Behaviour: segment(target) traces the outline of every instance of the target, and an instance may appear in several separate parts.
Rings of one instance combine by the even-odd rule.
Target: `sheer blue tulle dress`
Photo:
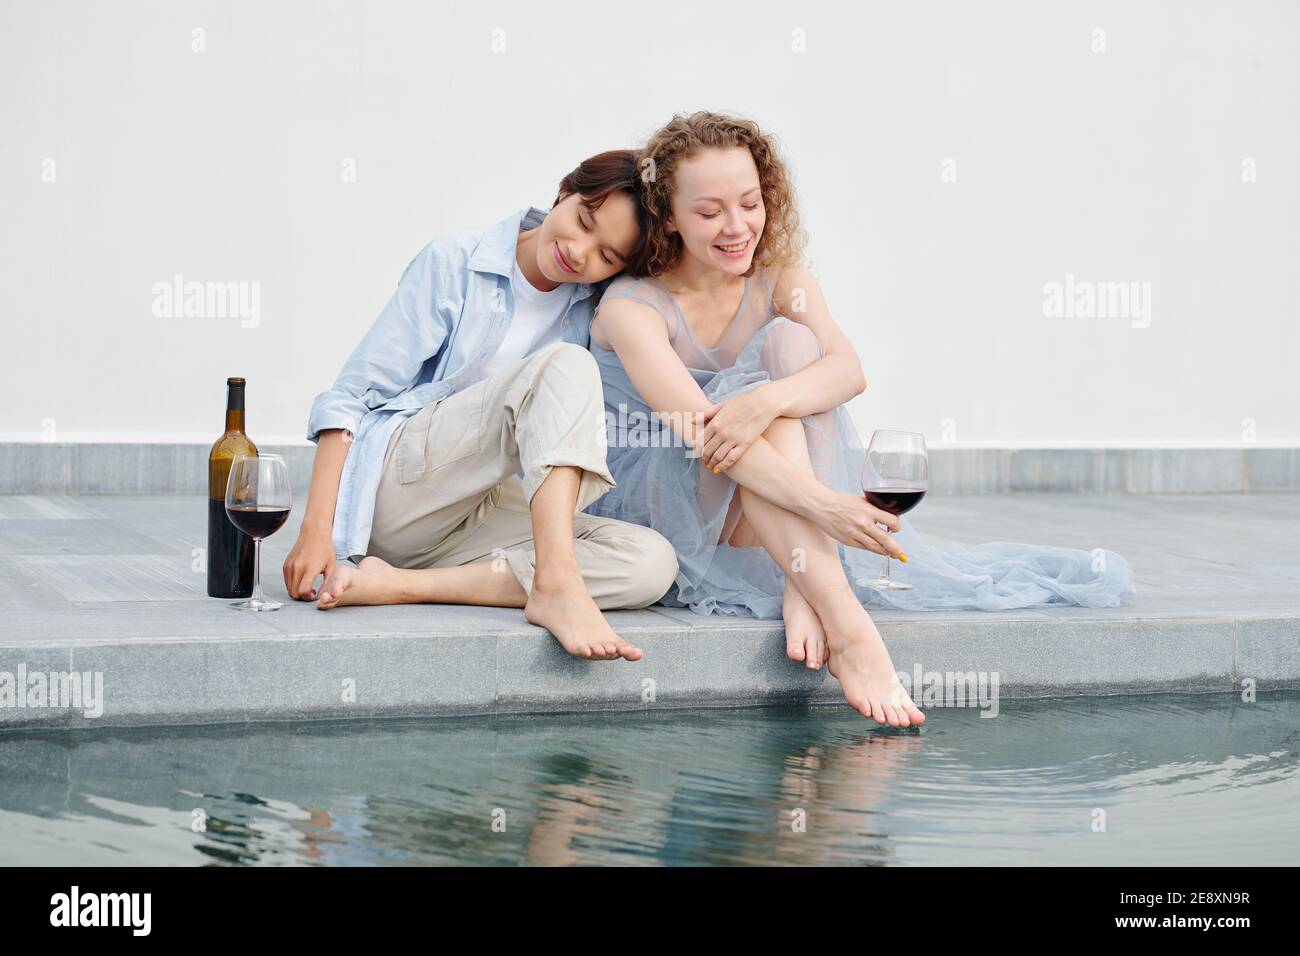
[[[617,484],[585,511],[655,528],[673,544],[679,560],[679,577],[660,603],[696,612],[781,619],[785,574],[761,547],[734,547],[726,543],[740,518],[738,487],[725,473],[709,473],[639,396],[616,353],[598,344],[599,309],[590,347],[602,374],[610,469]],[[1080,550],[1003,541],[972,545],[937,539],[928,543],[905,517],[895,538],[908,556],[908,563],[892,562],[892,576],[915,586],[910,590],[882,591],[856,582],[878,578],[885,558],[872,552],[838,545],[841,562],[856,596],[867,608],[999,610],[1054,605],[1112,607],[1132,602],[1135,590],[1132,568],[1122,556],[1106,549]],[[671,292],[656,278],[619,277],[605,292],[601,303],[626,298],[650,306],[666,324],[673,347],[711,403],[717,403],[804,368],[821,357],[821,348],[810,328],[773,313],[771,270],[758,269],[748,278],[739,311],[715,346],[704,347],[683,317]],[[844,406],[803,419],[814,471],[825,486],[859,495],[866,448]]]

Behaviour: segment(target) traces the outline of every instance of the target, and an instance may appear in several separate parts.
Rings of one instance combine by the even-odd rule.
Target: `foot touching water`
[[[870,616],[848,591],[821,619],[826,632],[829,655],[828,669],[840,682],[847,702],[865,716],[893,727],[906,727],[923,723],[925,716],[903,688],[884,643]]]

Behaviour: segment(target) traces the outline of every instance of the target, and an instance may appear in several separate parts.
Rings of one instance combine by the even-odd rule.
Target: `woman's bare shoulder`
[[[612,328],[639,328],[658,317],[665,331],[671,336],[675,325],[671,312],[672,300],[660,284],[650,279],[620,276],[605,290],[593,318],[592,335],[599,347],[610,349],[606,332]]]
[[[659,281],[650,277],[636,277],[621,275],[615,279],[605,291],[601,301],[602,306],[605,302],[628,301],[640,303],[661,312],[667,311],[672,305],[671,296]]]
[[[806,300],[814,289],[819,289],[818,281],[806,264],[799,262],[764,268],[762,276],[762,284],[773,305],[774,311],[784,314],[796,299]]]

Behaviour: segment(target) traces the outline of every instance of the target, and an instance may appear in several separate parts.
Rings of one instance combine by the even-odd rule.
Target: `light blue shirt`
[[[519,231],[540,225],[547,213],[534,207],[516,212],[482,233],[458,233],[434,239],[408,264],[390,301],[347,361],[332,388],[314,398],[306,437],[315,444],[322,430],[342,428],[353,432],[341,477],[333,525],[333,542],[336,560],[367,554],[377,489],[389,440],[400,423],[421,409],[482,380],[487,361],[497,353],[514,314],[515,302],[511,282]],[[588,348],[594,287],[580,283],[561,321],[562,340]]]

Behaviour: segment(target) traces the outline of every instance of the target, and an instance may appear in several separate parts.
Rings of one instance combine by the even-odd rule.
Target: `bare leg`
[[[512,573],[492,562],[478,562],[457,567],[428,569],[399,569],[372,555],[363,559],[357,569],[338,565],[323,586],[316,605],[321,609],[360,604],[449,603],[522,608],[528,621],[549,629],[571,655],[588,659],[639,659],[645,652],[619,637],[607,624],[584,583],[574,549],[573,517],[582,469],[571,466],[556,466],[534,493],[530,509],[537,563],[531,595],[525,592]]]
[[[874,622],[853,593],[844,574],[835,543],[807,519],[787,511],[744,487],[740,489],[747,521],[762,544],[814,610],[825,631],[829,653],[829,670],[841,681],[847,702],[861,713],[879,722],[901,727],[922,723],[925,718],[898,682],[895,669]],[[778,418],[764,435],[780,449],[797,442],[807,444],[801,420]],[[797,556],[804,571],[792,569]]]
[[[571,655],[592,659],[640,659],[645,652],[621,638],[611,629],[586,588],[574,550],[573,518],[582,470],[573,466],[555,466],[534,493],[530,506],[536,556],[536,567],[532,589],[524,608],[524,615],[530,622],[548,628]]]
[[[377,556],[367,556],[360,561],[359,570],[338,564],[318,595],[317,607],[325,611],[338,606],[361,605],[384,605],[414,603],[434,603],[523,608],[528,596],[508,568],[494,568],[494,562],[480,562],[449,568],[409,569],[396,568]]]
[[[820,619],[799,590],[787,576],[782,605],[787,655],[792,660],[803,663],[811,669],[819,669],[827,659],[826,635]],[[793,429],[779,429],[766,436],[779,451],[811,472],[813,468],[806,441],[800,441]],[[744,514],[742,506],[740,519],[727,542],[734,547],[762,546],[760,540]],[[742,504],[742,497],[738,491],[735,498],[737,504]]]

